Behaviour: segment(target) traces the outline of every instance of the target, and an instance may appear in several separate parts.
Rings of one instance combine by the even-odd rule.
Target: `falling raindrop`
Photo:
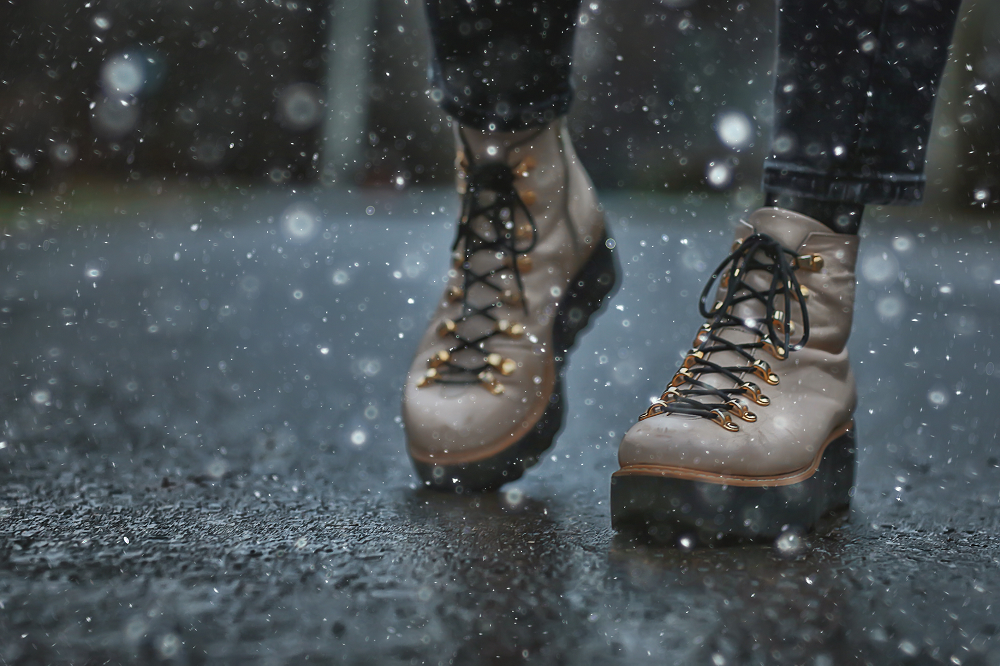
[[[66,143],[56,143],[51,147],[50,154],[53,161],[60,166],[66,166],[72,163],[77,158],[77,150],[73,145]]]
[[[138,122],[139,116],[139,108],[125,99],[115,98],[104,98],[95,104],[91,117],[92,122],[96,131],[106,138],[113,139],[121,138],[130,132]]]
[[[717,134],[722,143],[731,149],[739,150],[748,146],[752,140],[753,132],[753,125],[747,116],[740,111],[732,110],[720,114],[717,118],[716,127]]]
[[[895,237],[892,242],[892,247],[896,252],[903,253],[909,252],[913,248],[914,242],[913,237],[903,232]]]
[[[893,295],[888,295],[880,298],[876,303],[876,311],[881,321],[886,322],[894,321],[900,318],[904,311],[904,302],[900,297]]]
[[[949,401],[949,396],[946,390],[942,388],[933,388],[927,393],[928,400],[933,407],[938,408],[947,405]]]
[[[97,31],[107,31],[112,25],[112,21],[109,15],[102,13],[98,13],[92,19],[92,24]]]
[[[710,186],[716,189],[724,189],[730,185],[732,181],[732,170],[727,164],[723,163],[709,162],[706,174],[707,179]]]
[[[314,85],[305,83],[295,83],[285,88],[278,97],[278,118],[283,127],[290,130],[299,131],[308,129],[316,125],[322,117],[322,102],[319,88]]]
[[[101,84],[107,94],[119,96],[128,96],[137,94],[142,88],[145,83],[145,71],[140,59],[130,54],[118,54],[106,60],[101,69]]]
[[[881,252],[876,251],[866,256],[862,262],[861,273],[868,282],[875,284],[883,284],[895,279],[898,276],[899,266],[898,262],[894,255],[885,251]]]
[[[26,153],[18,153],[14,158],[14,165],[17,170],[24,172],[30,171],[34,167],[35,161],[33,157]]]
[[[774,546],[777,553],[783,557],[791,558],[799,556],[805,551],[806,543],[804,539],[796,529],[790,527],[784,529],[775,541]]]
[[[282,215],[282,227],[289,240],[299,243],[305,243],[312,239],[318,230],[320,221],[320,213],[315,207],[307,203],[295,203],[285,209]]]

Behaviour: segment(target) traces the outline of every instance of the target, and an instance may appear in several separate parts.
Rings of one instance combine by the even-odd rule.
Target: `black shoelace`
[[[452,336],[457,343],[447,352],[440,353],[429,362],[437,369],[436,381],[446,383],[485,383],[495,388],[499,386],[492,373],[496,370],[506,375],[513,371],[510,360],[488,352],[485,348],[486,341],[498,334],[519,338],[523,333],[523,327],[496,316],[496,310],[504,306],[521,306],[528,313],[519,258],[535,248],[538,233],[534,218],[514,184],[516,175],[515,169],[504,162],[475,163],[468,141],[461,135],[468,162],[465,166],[466,184],[457,236],[452,248],[456,258],[456,269],[463,272],[463,288],[450,296],[462,300],[462,315],[454,320],[445,320],[439,329],[441,336]],[[461,324],[477,317],[488,319],[491,327],[477,337],[464,337]],[[479,253],[486,253],[494,258],[496,266],[484,272],[473,271],[473,258]],[[456,361],[456,354],[465,350],[473,350],[483,357],[481,363],[469,366]],[[495,293],[494,299],[484,298],[481,288],[477,297],[485,305],[472,305],[469,295],[478,284]],[[498,284],[500,273],[512,271],[516,290]],[[534,138],[533,134],[519,143],[524,143]],[[477,220],[486,221],[486,225],[474,224]]]
[[[699,300],[699,311],[708,321],[702,327],[692,349],[660,399],[654,402],[639,420],[661,414],[683,414],[710,419],[729,431],[739,431],[738,425],[732,422],[731,413],[750,423],[757,419],[738,398],[743,398],[762,406],[770,402],[756,383],[745,379],[748,373],[773,386],[780,381],[764,360],[754,358],[754,352],[763,348],[777,359],[787,359],[790,352],[802,348],[809,339],[809,322],[805,302],[808,293],[798,282],[794,272],[800,268],[815,270],[823,265],[817,255],[799,257],[766,234],[757,233],[744,240],[714,271]],[[763,319],[745,320],[732,314],[739,304],[756,299],[765,306]],[[723,366],[709,359],[710,353],[730,351],[747,361],[745,365]],[[799,301],[802,317],[802,334],[793,346],[794,325],[789,321],[793,300]],[[747,278],[753,271],[766,271],[771,277],[769,287],[761,292],[749,284]],[[739,328],[752,334],[757,339],[744,343],[735,343],[721,336],[728,328]],[[713,287],[721,276],[725,297],[710,310],[705,306]],[[704,376],[719,373],[732,382],[732,387],[718,388],[701,380]]]

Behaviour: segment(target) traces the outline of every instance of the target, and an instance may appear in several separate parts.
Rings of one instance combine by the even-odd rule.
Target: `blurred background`
[[[449,121],[430,99],[427,80],[428,42],[421,0],[94,0],[69,4],[63,0],[6,3],[0,28],[4,53],[0,70],[0,195],[10,203],[21,196],[124,184],[152,190],[180,181],[204,187],[244,183],[407,188],[416,185],[446,185],[453,176],[453,149]],[[770,72],[774,51],[774,0],[637,0],[585,3],[576,48],[576,98],[569,124],[583,159],[599,187],[665,192],[722,191],[746,206],[754,203],[770,116]],[[962,208],[1000,206],[1000,2],[966,0],[940,97],[930,170],[932,200]]]

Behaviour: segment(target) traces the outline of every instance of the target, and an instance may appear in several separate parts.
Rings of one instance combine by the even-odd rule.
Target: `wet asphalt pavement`
[[[406,367],[440,289],[453,232],[454,194],[231,190],[124,198],[119,206],[49,204],[13,213],[0,246],[0,664],[168,663],[511,664],[1000,664],[1000,357],[990,357],[1000,318],[1000,230],[988,217],[912,209],[871,210],[865,231],[852,353],[859,384],[859,487],[849,522],[798,542],[690,552],[628,543],[609,530],[609,483],[619,438],[669,378],[699,324],[695,301],[711,269],[728,252],[733,209],[723,199],[610,195],[605,199],[626,275],[623,287],[572,353],[567,378],[568,424],[542,465],[497,496],[444,496],[419,488],[406,457],[398,404]]]

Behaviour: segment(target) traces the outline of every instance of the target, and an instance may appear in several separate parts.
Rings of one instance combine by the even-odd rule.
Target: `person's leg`
[[[768,205],[798,211],[843,232],[856,233],[866,204],[918,203],[923,200],[925,158],[936,95],[961,0],[833,0],[806,2],[783,0],[778,9],[778,57],[774,97],[775,115],[771,157],[765,162],[763,183]]]
[[[764,181],[769,205],[753,213],[738,231],[732,254],[717,268],[701,297],[701,314],[707,318],[681,368],[664,391],[624,436],[619,452],[621,467],[612,480],[612,516],[615,527],[637,526],[669,539],[677,530],[699,532],[705,536],[774,537],[787,527],[811,530],[825,513],[848,506],[854,475],[853,417],[857,395],[846,346],[852,323],[859,225],[864,205],[922,201],[925,155],[935,94],[949,45],[959,0],[784,0],[780,6],[774,154],[766,163]]]
[[[433,45],[432,79],[443,109],[464,126],[491,131],[510,131],[549,123],[567,112],[572,98],[570,77],[573,40],[581,0],[562,0],[527,2],[516,0],[427,0],[426,7]]]
[[[562,423],[561,372],[569,347],[614,286],[613,241],[605,237],[603,216],[588,176],[576,156],[561,118],[570,103],[569,66],[578,2],[430,0],[428,9],[436,51],[436,84],[444,108],[457,120],[458,173],[463,202],[445,293],[413,360],[402,400],[409,453],[424,483],[437,489],[467,491],[491,489],[518,478],[550,446]]]

